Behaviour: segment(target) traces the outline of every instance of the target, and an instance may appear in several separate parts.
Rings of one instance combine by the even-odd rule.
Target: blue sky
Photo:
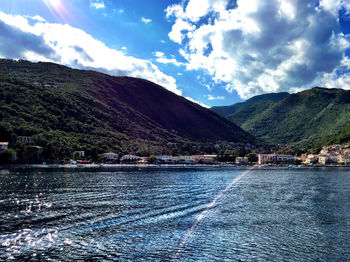
[[[350,89],[350,60],[348,59],[350,43],[350,4],[346,1],[324,0],[273,0],[269,1],[249,0],[187,0],[181,1],[165,0],[1,0],[0,8],[0,57],[38,61],[50,61],[70,66],[75,68],[92,69],[114,75],[127,75],[149,79],[180,95],[207,106],[232,104],[262,93],[287,91],[294,92],[316,86]]]

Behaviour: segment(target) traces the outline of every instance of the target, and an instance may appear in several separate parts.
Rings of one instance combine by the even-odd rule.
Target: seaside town
[[[146,157],[130,154],[120,155],[114,152],[108,152],[98,155],[98,161],[92,161],[83,150],[73,152],[72,159],[59,161],[60,164],[75,164],[80,165],[97,163],[106,164],[165,164],[169,165],[174,164],[180,164],[188,165],[195,164],[212,165],[220,163],[239,165],[249,165],[253,164],[264,165],[293,165],[316,166],[323,166],[327,165],[338,166],[350,166],[350,143],[342,145],[338,144],[323,147],[319,154],[303,154],[299,156],[275,153],[265,154],[260,154],[250,153],[243,156],[238,156],[231,153],[196,155],[173,156],[169,155],[154,155]],[[24,163],[29,164],[48,164],[45,162],[40,162],[43,154],[43,148],[39,146],[31,145],[31,137],[21,136],[18,138],[22,145],[28,145]],[[13,149],[9,149],[9,142],[0,142],[0,164],[18,163],[18,159],[17,152]]]

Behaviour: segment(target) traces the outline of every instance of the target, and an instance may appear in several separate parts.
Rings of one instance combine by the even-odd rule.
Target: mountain
[[[283,92],[279,93],[273,93],[260,95],[253,97],[249,99],[244,102],[237,103],[229,106],[215,106],[211,108],[211,110],[224,117],[228,117],[238,112],[250,111],[254,111],[256,107],[259,107],[259,105],[266,105],[271,104],[267,102],[274,102],[279,101],[286,97],[286,96],[290,94],[286,92]]]
[[[255,138],[233,123],[207,109],[189,101],[147,80],[128,77],[115,77],[92,71],[78,70],[51,63],[33,63],[26,61],[17,61],[2,59],[0,63],[0,139],[15,141],[16,136],[31,136],[35,144],[45,147],[50,146],[55,148],[57,157],[66,157],[73,151],[78,149],[103,152],[111,150],[121,153],[137,153],[142,154],[171,153],[212,152],[214,143],[225,141],[239,143],[254,142]]]
[[[287,145],[287,148],[292,151],[304,150],[308,148],[317,148],[332,141],[346,141],[350,136],[350,91],[339,89],[329,89],[317,87],[312,89],[293,94],[282,93],[282,95],[276,99],[258,99],[259,103],[244,102],[243,105],[239,105],[240,109],[225,117],[239,125],[245,130],[262,139],[265,139],[275,144]],[[251,99],[256,101],[256,97]]]

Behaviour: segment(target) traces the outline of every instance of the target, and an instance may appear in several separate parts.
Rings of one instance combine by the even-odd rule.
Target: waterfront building
[[[0,151],[8,149],[8,144],[10,143],[6,142],[0,142]]]
[[[308,155],[305,161],[302,161],[307,164],[311,164],[315,163],[319,161],[318,155],[311,154],[309,155]]]
[[[264,164],[270,162],[274,162],[275,160],[275,154],[258,154],[258,164],[261,164],[259,165]]]
[[[323,165],[334,163],[337,163],[341,160],[340,155],[336,154],[322,154],[322,155],[320,154],[318,158],[318,162]]]
[[[118,160],[119,158],[118,154],[112,152],[108,152],[108,153],[101,154],[102,160],[106,162],[113,162]]]
[[[246,157],[236,157],[235,163],[239,165],[244,165],[248,164],[248,158]]]
[[[184,164],[191,164],[195,163],[195,160],[193,156],[179,156],[177,157],[173,157],[171,158],[173,163]]]
[[[142,160],[142,158],[138,156],[134,155],[128,155],[130,154],[126,155],[125,155],[121,157],[121,161],[124,163],[135,163],[141,160]]]
[[[321,153],[318,157],[318,162],[321,164],[325,165],[328,161],[328,155],[322,154]]]
[[[85,157],[85,151],[75,151],[73,154],[73,156],[81,157]]]
[[[338,163],[340,161],[341,157],[340,157],[341,155],[337,153],[330,153],[328,156],[328,162],[333,163]]]
[[[157,156],[156,157],[156,162],[160,164],[163,163],[172,163],[173,161],[171,156],[167,155],[159,155]]]
[[[23,144],[30,144],[31,142],[31,137],[29,136],[18,136],[17,139],[17,141]]]
[[[193,156],[184,156],[185,163],[187,164],[191,164],[195,162],[195,160]]]
[[[350,156],[348,155],[339,155],[339,159],[338,163],[340,164],[349,165],[350,163]]]
[[[296,157],[291,155],[279,154],[259,154],[258,157],[258,163],[261,164],[272,163],[287,162],[291,162],[296,160]]]
[[[213,164],[215,161],[216,155],[193,155],[192,157],[195,163],[200,164]]]

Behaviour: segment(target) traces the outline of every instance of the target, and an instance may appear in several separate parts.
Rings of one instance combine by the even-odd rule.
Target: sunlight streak
[[[66,21],[70,20],[69,17],[69,12],[63,2],[63,0],[43,0],[44,3],[50,11],[52,15],[61,19],[64,21]]]
[[[172,259],[172,261],[175,261],[178,257],[178,256],[181,252],[187,241],[191,236],[193,232],[201,221],[205,218],[210,209],[216,205],[217,201],[221,199],[228,190],[235,184],[255,168],[257,166],[253,165],[255,166],[250,167],[241,174],[235,178],[222,190],[218,193],[215,197],[197,217],[190,229],[188,230],[180,244],[175,254]]]

